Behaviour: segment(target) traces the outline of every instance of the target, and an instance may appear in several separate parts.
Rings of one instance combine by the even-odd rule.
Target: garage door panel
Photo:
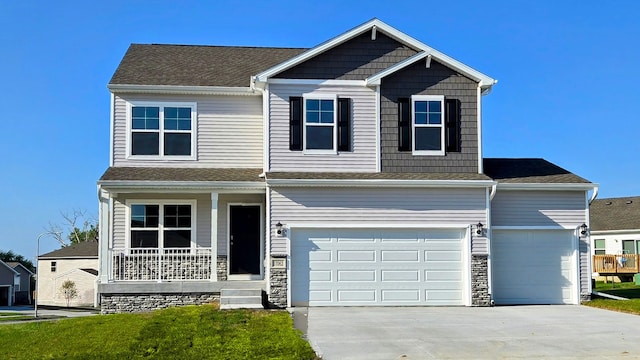
[[[576,303],[575,276],[573,231],[563,230],[505,230],[499,231],[495,229],[491,240],[492,246],[492,260],[493,296],[496,304],[555,304]]]
[[[292,231],[292,304],[307,306],[411,305],[464,305],[463,258],[463,230],[388,229],[384,230],[347,229],[338,230],[306,229]],[[312,239],[324,239],[317,242]],[[332,233],[322,235],[328,231]]]

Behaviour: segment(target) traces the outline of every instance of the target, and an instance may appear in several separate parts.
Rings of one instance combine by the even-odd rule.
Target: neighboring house
[[[580,226],[588,224],[587,197],[592,183],[542,159],[483,159],[481,101],[497,81],[374,18],[311,49],[217,46],[131,45],[109,83],[112,113],[110,166],[98,181],[100,208],[100,297],[103,312],[134,311],[176,304],[203,303],[222,297],[223,306],[243,294],[239,289],[264,291],[269,306],[463,305],[518,304],[577,304],[591,293],[588,237],[581,235]]]
[[[98,274],[98,241],[87,241],[74,244],[39,256],[38,263],[37,301],[38,305],[67,306],[67,302],[61,290],[62,284],[69,279],[74,282],[78,293],[76,297],[69,302],[69,306],[97,306],[96,289],[96,282]]]
[[[598,275],[609,275],[629,278],[634,274],[640,272],[640,197],[622,197],[620,198],[607,198],[594,200],[590,206],[590,212],[591,228],[590,235],[593,260],[593,271]]]
[[[7,264],[20,274],[20,282],[19,286],[15,290],[15,303],[23,305],[31,304],[31,277],[35,274],[19,262],[5,262]]]
[[[15,298],[16,291],[20,291],[21,277],[20,273],[8,264],[0,260],[0,306],[12,306],[16,303]]]

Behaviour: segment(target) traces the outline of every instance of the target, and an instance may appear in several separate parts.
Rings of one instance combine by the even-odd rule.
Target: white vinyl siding
[[[399,188],[380,189],[344,188],[329,189],[307,188],[280,188],[271,190],[271,228],[279,221],[285,225],[294,224],[333,224],[344,227],[353,224],[377,226],[408,226],[435,227],[444,225],[464,227],[486,221],[485,189],[421,189]],[[271,253],[287,253],[287,239],[283,237],[274,237],[271,242]]]
[[[581,191],[566,192],[562,191],[511,191],[499,190],[491,203],[491,212],[492,226],[558,226],[570,228],[577,227],[586,221],[585,192]]]
[[[178,165],[182,167],[201,167],[206,166],[218,168],[261,168],[263,164],[263,133],[262,98],[258,96],[200,96],[129,95],[115,97],[114,160],[114,166],[167,167],[174,167]],[[145,160],[127,159],[128,148],[132,145],[127,142],[127,101],[186,102],[197,102],[197,117],[196,122],[197,132],[195,160]]]
[[[367,306],[465,305],[466,301],[465,248],[465,229],[292,229],[291,288],[293,306]]]
[[[317,171],[362,172],[375,172],[377,147],[376,142],[376,95],[373,90],[365,87],[331,86],[286,85],[270,85],[270,96],[269,100],[270,114],[270,152],[269,171]],[[306,154],[302,151],[289,151],[289,96],[305,96],[322,95],[328,95],[351,99],[352,129],[352,151],[340,151],[336,154]]]

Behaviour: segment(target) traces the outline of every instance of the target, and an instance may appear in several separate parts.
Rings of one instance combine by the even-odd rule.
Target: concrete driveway
[[[403,307],[383,308],[377,307],[297,308],[294,312],[294,321],[297,327],[305,332],[314,349],[326,360],[339,359],[511,359],[515,358],[572,359],[594,358],[605,359],[623,359],[640,358],[640,316],[626,314],[580,306],[510,306],[486,308],[458,307]]]

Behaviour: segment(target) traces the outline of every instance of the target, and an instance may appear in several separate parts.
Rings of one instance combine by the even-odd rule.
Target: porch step
[[[251,308],[256,309],[263,308],[262,301],[262,290],[258,288],[259,289],[221,289],[220,296],[220,309],[228,309]]]

